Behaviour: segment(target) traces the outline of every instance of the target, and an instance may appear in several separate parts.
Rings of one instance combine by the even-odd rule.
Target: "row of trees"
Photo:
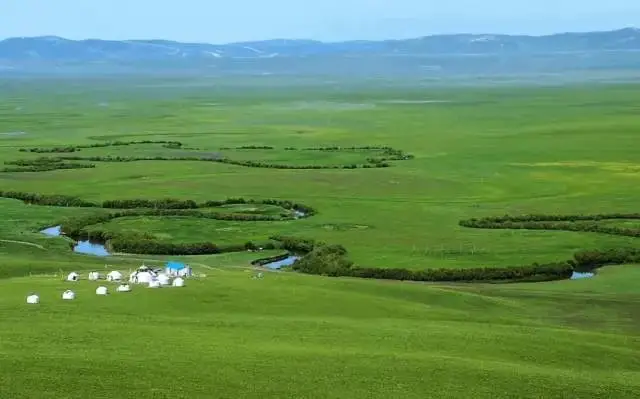
[[[90,207],[112,209],[189,210],[239,204],[260,205],[260,204],[278,206],[284,209],[300,212],[305,217],[311,216],[317,213],[315,209],[309,206],[288,200],[274,199],[259,199],[229,198],[221,200],[210,200],[199,203],[192,200],[182,200],[169,198],[152,200],[148,199],[136,199],[106,200],[98,203],[83,200],[75,196],[51,195],[14,191],[0,191],[0,197],[21,200],[26,203],[36,205],[70,207]],[[215,213],[195,212],[190,215],[183,213],[182,215],[188,216],[212,218],[208,215],[216,215],[221,218],[233,218],[223,220],[254,220],[251,218],[262,218],[259,220],[275,220],[290,219],[291,215],[279,216],[233,213]],[[166,213],[158,212],[156,216],[172,216]]]
[[[198,161],[215,162],[247,167],[281,169],[302,169],[306,170],[331,169],[387,168],[392,165],[387,161],[412,159],[413,156],[396,149],[385,146],[364,146],[360,147],[309,147],[302,150],[325,151],[381,151],[381,155],[367,158],[363,163],[356,163],[329,165],[310,165],[278,164],[264,161],[244,160],[236,160],[225,157],[218,158],[195,156],[183,156],[177,157],[155,156],[144,157],[140,156],[61,156],[53,158],[41,158],[37,161],[31,160],[24,160],[12,161],[13,164],[23,166],[23,168],[12,168],[11,171],[44,171],[60,169],[83,168],[94,168],[95,164],[75,164],[68,161],[110,162],[159,161]],[[162,144],[166,148],[175,149],[184,148],[183,143],[175,141],[142,140],[144,141],[116,141],[112,142],[49,148],[21,148],[21,152],[48,153],[71,153],[79,151],[84,148],[92,148],[141,144]],[[231,148],[226,146],[224,149],[263,150],[272,150],[276,147],[259,145],[249,145]],[[292,147],[287,147],[286,150],[296,150]]]
[[[137,240],[133,240],[128,237],[114,238],[109,242],[110,249],[117,252],[136,254],[157,255],[203,255],[245,251],[259,248],[268,249],[278,249],[278,243],[272,242],[259,243],[249,242],[242,244],[224,244],[220,245],[209,242],[193,243],[173,243],[147,239]]]
[[[595,250],[583,250],[575,253],[572,263],[577,270],[586,271],[592,270],[606,265],[625,264],[640,263],[640,248],[615,248],[617,249]]]
[[[41,158],[6,161],[3,163],[6,165],[12,165],[16,167],[6,167],[0,170],[3,172],[39,172],[63,169],[95,168],[95,164],[77,163],[65,162],[63,159],[55,158],[39,157]]]
[[[167,148],[181,148],[184,144],[177,141],[155,140],[143,140],[139,141],[116,141],[103,143],[99,143],[80,145],[70,145],[62,147],[48,147],[20,148],[19,152],[46,153],[69,153],[79,151],[82,149],[107,147],[118,146],[125,146],[139,144],[162,144]]]
[[[596,221],[609,220],[631,219],[640,220],[640,213],[615,213],[613,214],[579,215],[541,215],[509,216],[478,219],[472,219],[460,221],[459,224],[464,227],[488,229],[516,229],[539,230],[559,230],[564,231],[587,232],[634,237],[640,237],[640,228],[599,225]]]
[[[13,191],[0,191],[0,197],[3,198],[15,199],[20,200],[28,204],[47,206],[74,207],[99,207],[99,205],[93,202],[83,200],[76,196],[56,195],[49,195],[33,193]]]
[[[640,219],[640,213],[602,213],[598,214],[575,214],[565,215],[559,214],[555,215],[543,214],[537,214],[519,215],[515,216],[509,215],[495,217],[475,218],[461,221],[460,224],[466,227],[491,228],[487,226],[509,222],[552,222],[565,221],[569,222],[586,221],[593,221],[619,219]]]
[[[533,264],[528,266],[472,268],[454,269],[450,268],[415,270],[400,268],[378,268],[356,267],[347,257],[347,251],[342,245],[331,245],[321,244],[315,246],[313,250],[294,263],[292,268],[296,271],[308,274],[321,275],[333,277],[352,277],[393,280],[459,282],[505,282],[528,281],[545,281],[569,278],[573,272],[573,265],[568,262],[562,262],[539,265]]]
[[[276,148],[272,146],[260,145],[246,145],[248,146],[228,147],[220,147],[220,150],[269,150],[273,150]]]
[[[296,170],[342,169],[377,168],[384,168],[392,166],[383,158],[379,158],[367,160],[367,163],[359,164],[355,163],[347,164],[323,165],[313,165],[279,164],[261,161],[241,160],[236,160],[228,158],[217,158],[193,156],[170,157],[160,156],[88,156],[84,157],[80,156],[62,156],[54,158],[49,158],[53,164],[54,160],[63,161],[109,162],[126,162],[149,161],[192,161],[213,162],[255,168],[285,169]]]

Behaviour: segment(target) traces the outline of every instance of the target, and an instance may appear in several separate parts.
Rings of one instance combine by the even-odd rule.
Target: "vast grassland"
[[[10,168],[15,161],[51,157],[222,157],[280,167],[258,167],[201,160],[135,160],[128,162],[69,160],[95,167],[34,172],[0,172],[0,190],[77,196],[88,201],[173,198],[200,202],[230,198],[292,200],[318,211],[308,218],[247,222],[184,217],[130,216],[94,225],[89,229],[151,234],[156,238],[182,243],[210,241],[222,244],[266,241],[272,234],[305,237],[346,246],[355,265],[406,269],[500,267],[567,260],[578,250],[638,247],[639,238],[591,232],[466,228],[460,220],[506,215],[640,213],[640,144],[638,110],[640,87],[632,85],[462,89],[444,88],[331,90],[314,88],[178,86],[100,82],[77,84],[42,82],[3,82],[0,91],[0,157]],[[105,269],[104,259],[71,253],[68,238],[48,238],[37,231],[65,219],[107,212],[103,209],[29,205],[14,199],[0,199],[0,392],[0,397],[22,398],[47,397],[185,397],[406,398],[447,397],[474,398],[527,397],[632,398],[640,389],[640,298],[638,265],[606,266],[590,280],[524,284],[430,284],[320,277],[278,271],[254,281],[250,263],[258,254],[245,252],[183,257],[203,275],[181,290],[136,290],[130,295],[94,296],[95,283],[77,283],[78,300],[68,304],[59,300],[65,271]],[[82,146],[112,141],[180,141],[180,149],[155,143],[80,149],[72,153],[35,153],[19,149]],[[381,156],[380,151],[345,147],[389,147],[414,155],[412,159],[388,161],[386,167],[341,168]],[[122,271],[169,258],[158,255],[117,255],[105,260]],[[263,204],[220,207],[207,211],[278,216],[284,209]],[[638,230],[638,219],[600,220],[600,225]],[[27,308],[23,298],[32,290],[41,294],[41,306]],[[339,145],[340,151],[304,150]],[[303,165],[327,169],[285,169]],[[270,149],[239,149],[248,146],[274,147]]]

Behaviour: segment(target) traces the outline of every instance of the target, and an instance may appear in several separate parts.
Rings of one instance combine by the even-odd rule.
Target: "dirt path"
[[[12,243],[17,244],[25,245],[37,248],[43,250],[45,250],[45,248],[41,245],[29,242],[23,241],[14,240],[0,239],[0,242]]]

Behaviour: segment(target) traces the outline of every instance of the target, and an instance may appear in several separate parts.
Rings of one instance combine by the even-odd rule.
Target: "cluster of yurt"
[[[185,278],[192,275],[192,271],[190,267],[176,262],[168,262],[165,269],[153,269],[144,265],[139,268],[130,274],[128,283],[123,281],[124,277],[122,273],[118,271],[111,271],[104,276],[98,272],[94,271],[89,273],[87,277],[89,281],[96,281],[105,280],[112,283],[119,283],[116,292],[123,293],[132,292],[132,284],[145,285],[150,288],[173,287],[185,287]],[[40,298],[37,293],[30,293],[26,299],[27,304],[40,304]],[[109,294],[109,289],[106,285],[101,285],[96,288],[95,294],[99,296],[104,296]],[[67,289],[62,294],[62,300],[73,300],[77,297],[74,291]],[[76,272],[70,272],[66,278],[66,282],[76,282],[80,281],[80,274]]]
[[[144,284],[151,288],[158,288],[170,286],[175,287],[185,287],[185,282],[184,277],[191,274],[190,268],[188,268],[188,274],[168,273],[168,267],[164,271],[161,269],[152,269],[147,266],[143,265],[135,271],[130,274],[129,281],[132,284]],[[186,272],[185,268],[179,269],[185,273]]]
[[[183,278],[192,276],[192,269],[188,266],[182,263],[170,261],[171,262],[167,262],[165,269],[165,273],[169,276],[174,277],[179,277]]]

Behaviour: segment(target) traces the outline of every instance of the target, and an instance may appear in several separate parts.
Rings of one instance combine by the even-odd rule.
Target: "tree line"
[[[126,238],[113,238],[109,243],[109,247],[112,251],[126,253],[152,255],[206,255],[253,250],[261,247],[264,249],[277,249],[277,243],[271,242],[259,243],[249,242],[241,244],[217,244],[209,242],[191,243],[175,243],[152,240],[130,240]]]
[[[268,221],[279,221],[293,219],[289,217],[270,215],[231,213],[204,212],[196,210],[166,209],[139,209],[137,210],[131,210],[93,215],[67,219],[61,223],[62,230],[68,235],[75,238],[84,237],[87,233],[85,229],[88,226],[104,223],[116,219],[126,217],[184,217],[204,219],[231,221],[245,221],[249,222]]]
[[[392,166],[385,158],[373,158],[367,159],[365,163],[352,163],[346,164],[324,165],[306,164],[308,165],[284,164],[280,164],[262,161],[244,160],[236,160],[224,157],[217,158],[194,156],[166,157],[167,156],[89,156],[85,157],[77,156],[61,156],[53,159],[68,161],[108,162],[127,162],[150,161],[193,161],[210,162],[255,168],[283,169],[296,170],[344,169],[377,168],[384,168]]]
[[[217,158],[194,156],[183,156],[177,157],[155,156],[144,157],[140,156],[61,156],[53,158],[41,158],[37,161],[29,160],[11,161],[15,165],[23,167],[19,168],[6,168],[5,172],[39,172],[59,169],[94,168],[96,164],[77,164],[72,161],[103,162],[167,161],[198,161],[215,162],[247,167],[260,168],[305,170],[336,169],[386,168],[391,166],[390,161],[413,159],[413,156],[402,151],[388,146],[376,146],[342,147],[335,146],[333,147],[308,147],[301,150],[314,151],[381,151],[380,156],[369,157],[360,163],[351,163],[331,165],[309,165],[280,164],[256,160],[236,160],[226,157]],[[183,143],[176,141],[152,140],[144,140],[140,141],[118,141],[103,143],[46,148],[41,147],[29,148],[20,148],[20,152],[47,153],[73,153],[86,148],[94,148],[140,144],[163,144],[164,148],[177,149],[184,148]],[[275,147],[263,145],[246,145],[237,147],[222,147],[222,149],[257,150],[274,150]],[[297,150],[292,147],[286,147],[285,150]]]
[[[539,230],[555,230],[581,232],[591,232],[604,234],[634,237],[640,237],[640,228],[625,227],[617,226],[606,226],[600,225],[596,222],[604,220],[640,220],[640,213],[613,213],[609,214],[577,215],[533,215],[490,217],[478,219],[473,219],[463,220],[459,222],[460,226],[471,228],[488,229],[516,229]]]
[[[71,169],[95,168],[95,164],[65,162],[64,160],[57,158],[40,157],[35,159],[25,160],[26,159],[21,160],[5,161],[4,165],[12,165],[15,167],[6,167],[0,170],[2,172],[41,172],[54,170]]]
[[[0,191],[0,198],[7,198],[20,200],[28,204],[48,206],[73,207],[87,207],[111,209],[131,209],[190,210],[242,204],[253,205],[269,205],[278,206],[284,209],[301,212],[304,218],[318,213],[313,207],[288,200],[274,199],[258,199],[230,198],[219,200],[209,200],[199,203],[192,200],[182,200],[169,198],[159,199],[133,199],[105,200],[101,202],[94,202],[83,200],[76,196],[42,194],[16,191]],[[249,218],[256,217],[271,217],[275,216],[247,214],[221,213],[218,215],[243,215]],[[288,215],[275,219],[278,220],[293,218]],[[208,213],[201,213],[207,216]]]
[[[117,146],[125,146],[139,144],[162,144],[167,148],[181,148],[184,144],[178,141],[154,140],[142,140],[140,141],[115,141],[103,143],[99,143],[80,145],[69,145],[61,147],[44,147],[22,148],[19,149],[20,152],[43,153],[70,153],[80,151],[81,149],[98,148]]]
[[[583,250],[575,253],[572,263],[577,271],[590,271],[606,265],[614,265],[640,263],[640,248],[614,248],[616,249],[594,250]]]
[[[568,262],[563,262],[510,267],[458,268],[448,268],[415,270],[403,268],[386,268],[356,267],[347,257],[347,251],[342,245],[335,245],[319,244],[292,265],[293,270],[303,273],[333,277],[350,277],[391,280],[433,282],[511,282],[534,281],[545,281],[570,278],[574,269],[572,264]]]

